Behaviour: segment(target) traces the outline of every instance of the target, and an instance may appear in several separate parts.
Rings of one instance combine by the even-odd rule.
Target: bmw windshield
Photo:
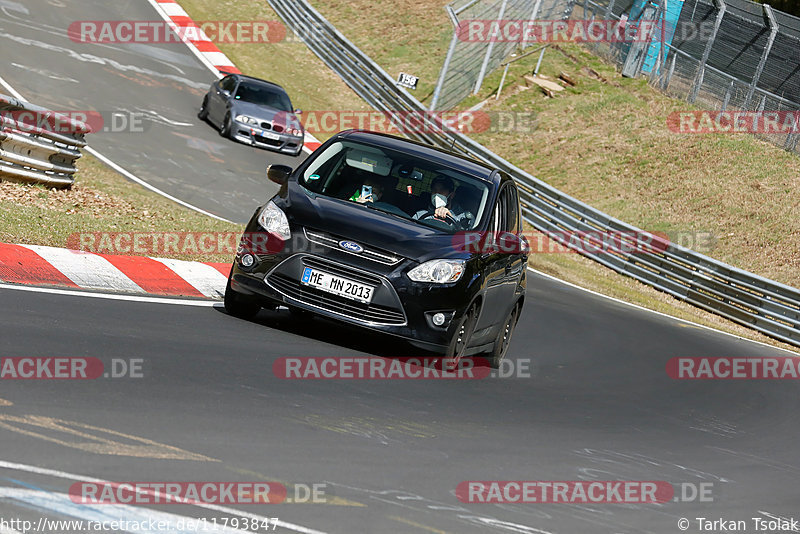
[[[366,209],[376,209],[427,226],[451,233],[475,229],[481,220],[489,197],[489,187],[485,182],[439,163],[386,148],[344,140],[329,145],[307,168],[300,180],[301,185],[313,193],[362,205]]]
[[[241,101],[259,105],[271,107],[280,111],[291,112],[292,110],[291,102],[286,94],[278,91],[266,85],[242,81],[236,91],[235,100]]]

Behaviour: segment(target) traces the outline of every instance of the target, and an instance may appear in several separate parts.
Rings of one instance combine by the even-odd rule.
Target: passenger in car
[[[366,178],[363,183],[363,186],[358,188],[350,197],[349,200],[361,203],[370,202],[374,203],[379,201],[383,195],[383,185],[379,182],[371,178]],[[365,196],[363,194],[364,190],[364,186],[371,187],[372,193]]]

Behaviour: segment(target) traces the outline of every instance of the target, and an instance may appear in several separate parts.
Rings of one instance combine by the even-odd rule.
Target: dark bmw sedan
[[[274,150],[296,156],[303,150],[304,129],[296,115],[301,111],[293,109],[288,94],[281,86],[265,80],[237,74],[231,74],[213,83],[202,102],[198,117],[211,123],[218,128],[222,136],[257,147]]]
[[[299,315],[311,313],[403,338],[418,347],[444,354],[451,365],[464,356],[481,356],[497,367],[505,355],[524,302],[528,245],[520,235],[520,213],[517,187],[509,176],[484,164],[430,146],[387,135],[361,131],[345,131],[330,138],[295,170],[282,166],[269,166],[267,176],[282,186],[278,194],[255,212],[244,233],[231,272],[225,296],[225,309],[233,315],[249,319],[262,308],[285,306]]]

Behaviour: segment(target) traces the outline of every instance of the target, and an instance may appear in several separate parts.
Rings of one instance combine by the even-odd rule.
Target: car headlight
[[[303,136],[303,132],[301,129],[293,128],[288,128],[288,133],[293,136]]]
[[[463,274],[464,270],[465,260],[457,260],[435,259],[426,262],[416,267],[408,272],[408,277],[415,282],[450,283],[458,281]]]
[[[282,210],[275,205],[273,201],[270,201],[261,212],[258,217],[258,223],[268,232],[276,235],[287,242],[291,237],[290,229],[287,217]]]
[[[236,121],[245,124],[257,125],[259,122],[258,120],[252,117],[245,115],[237,115],[235,118]]]

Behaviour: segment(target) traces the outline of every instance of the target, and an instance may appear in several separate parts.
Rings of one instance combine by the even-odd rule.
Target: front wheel
[[[260,311],[261,307],[258,303],[246,300],[244,296],[234,291],[231,287],[230,279],[228,279],[224,296],[224,305],[226,312],[233,316],[243,319],[252,319]]]
[[[198,113],[198,118],[203,121],[207,120],[208,116],[208,96],[206,96],[203,101],[201,105],[201,107]]]
[[[459,321],[449,344],[447,351],[443,360],[443,367],[447,370],[455,370],[463,356],[469,343],[475,328],[477,321],[477,307],[474,303]]]
[[[220,135],[228,138],[231,136],[232,126],[231,117],[230,113],[226,113],[222,126],[220,130]]]
[[[492,351],[486,354],[488,360],[491,367],[496,369],[500,367],[501,363],[505,357],[508,349],[513,332],[518,321],[521,308],[520,304],[515,304],[508,316],[503,326],[496,337]]]

